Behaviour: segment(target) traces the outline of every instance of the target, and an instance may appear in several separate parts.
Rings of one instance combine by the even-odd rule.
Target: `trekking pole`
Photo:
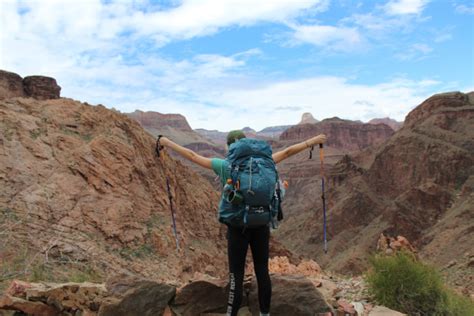
[[[180,250],[179,243],[179,237],[177,231],[175,212],[173,205],[173,203],[169,179],[165,170],[165,176],[167,189],[168,197],[170,203],[170,207],[172,220],[173,233],[175,238],[176,243],[176,247],[178,251]],[[156,151],[157,155],[160,159],[165,157],[163,156],[165,155],[162,156],[160,151],[164,148],[163,147],[160,143],[160,139],[163,135],[159,135],[156,142]]]
[[[324,251],[327,255],[328,248],[327,247],[327,220],[326,213],[325,192],[325,188],[324,167],[324,160],[323,143],[319,144],[320,150],[320,161],[321,165],[320,170],[321,174],[322,192],[321,199],[322,197],[323,211],[323,224],[324,244]]]

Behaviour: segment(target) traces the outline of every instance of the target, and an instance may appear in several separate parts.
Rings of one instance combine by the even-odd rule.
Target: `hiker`
[[[269,254],[270,220],[266,214],[273,214],[274,209],[269,211],[264,207],[259,207],[251,214],[253,207],[245,206],[246,214],[238,220],[245,222],[249,217],[249,224],[254,217],[257,222],[262,221],[262,225],[253,227],[246,224],[234,226],[232,222],[225,217],[225,211],[231,211],[239,208],[238,204],[242,198],[238,192],[240,183],[234,174],[241,171],[232,171],[230,166],[233,165],[232,156],[238,148],[248,144],[247,148],[261,148],[267,156],[256,162],[255,170],[260,168],[260,172],[267,172],[276,182],[266,181],[273,185],[272,192],[275,191],[275,187],[278,180],[278,176],[274,165],[304,150],[312,147],[316,144],[323,144],[326,140],[326,136],[322,134],[272,154],[270,146],[265,142],[260,140],[248,139],[241,130],[228,132],[227,139],[227,144],[229,151],[226,159],[204,157],[171,141],[165,137],[160,137],[158,146],[163,146],[173,150],[185,158],[205,168],[212,169],[220,178],[223,189],[223,193],[219,207],[219,220],[227,225],[228,255],[230,286],[227,315],[233,316],[237,314],[242,300],[243,282],[247,250],[250,244],[258,287],[258,296],[261,315],[269,315],[271,296],[271,282],[268,267]],[[250,186],[252,186],[252,158],[250,158],[250,173]],[[253,194],[252,187],[244,190]],[[257,152],[258,156],[266,156],[262,153]],[[259,175],[254,173],[254,179]],[[270,166],[275,170],[273,174]],[[268,170],[261,170],[268,167]],[[282,199],[278,195],[278,200]]]

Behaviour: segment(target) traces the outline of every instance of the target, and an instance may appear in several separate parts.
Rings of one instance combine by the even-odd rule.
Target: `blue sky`
[[[25,76],[39,74],[55,77],[62,88],[62,96],[127,112],[138,110],[184,114],[192,127],[225,131],[246,126],[259,130],[267,126],[296,124],[304,112],[311,112],[317,120],[335,116],[363,121],[386,116],[402,121],[411,109],[433,94],[453,90],[467,92],[474,91],[474,2],[465,0],[394,0],[372,1],[342,0],[254,0],[136,1],[62,0],[23,1],[1,0],[0,5],[1,28],[0,39],[0,68]]]

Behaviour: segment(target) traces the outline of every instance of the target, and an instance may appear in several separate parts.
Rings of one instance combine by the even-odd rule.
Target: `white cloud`
[[[385,9],[388,14],[393,15],[417,14],[421,13],[426,5],[430,0],[391,0],[385,5]]]
[[[462,4],[461,5],[457,5],[455,6],[456,12],[463,14],[474,14],[474,5],[471,4],[470,6]]]
[[[355,120],[359,119],[366,121],[376,116],[381,117],[389,116],[398,120],[403,120],[405,115],[415,106],[431,95],[439,82],[432,80],[426,80],[419,82],[402,79],[395,79],[389,82],[375,85],[367,85],[353,84],[341,77],[314,77],[300,80],[268,83],[264,86],[253,89],[229,89],[217,94],[206,94],[203,98],[222,105],[216,114],[223,123],[213,121],[213,127],[220,123],[219,129],[239,128],[248,125],[257,130],[267,126],[293,124],[298,122],[303,111],[312,113],[318,119],[336,116]],[[204,126],[205,122],[196,121],[191,115],[190,120],[194,126]],[[298,111],[290,110],[296,106],[302,109]],[[238,108],[237,112],[225,110]]]
[[[428,45],[424,43],[415,43],[405,50],[398,52],[395,56],[397,59],[405,61],[410,60],[414,60],[416,61],[421,60],[429,56],[429,55],[433,50],[433,48]]]
[[[220,28],[235,25],[242,26],[251,25],[263,21],[280,22],[296,16],[303,10],[310,8],[322,2],[317,0],[295,1],[264,1],[242,0],[220,1],[222,0],[201,0],[199,1],[185,1],[178,7],[168,10],[150,13],[136,12],[132,17],[130,21],[137,29],[141,34],[150,34],[156,32],[162,32],[172,38],[187,38],[214,33]]]
[[[2,18],[4,26],[3,30],[13,31],[17,34],[28,32],[45,36],[60,35],[72,39],[88,38],[109,39],[116,37],[124,32],[131,32],[138,36],[151,36],[163,44],[174,39],[185,39],[212,34],[223,28],[234,26],[247,26],[262,22],[283,22],[295,17],[309,9],[316,10],[323,8],[327,5],[327,1],[321,0],[287,1],[219,0],[185,0],[177,6],[169,8],[157,7],[154,11],[142,10],[135,2],[121,1],[117,0],[104,3],[99,0],[73,1],[52,0],[23,2],[7,0],[2,2]],[[17,14],[21,8],[22,14]]]
[[[341,27],[337,27],[326,25],[306,25],[288,24],[294,31],[293,38],[292,40],[296,43],[309,43],[318,46],[328,48],[332,50],[343,51],[347,51],[352,50],[362,42],[362,37],[356,28]]]

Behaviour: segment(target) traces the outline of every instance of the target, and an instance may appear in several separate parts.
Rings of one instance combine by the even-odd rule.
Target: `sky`
[[[305,111],[320,120],[336,116],[345,119],[366,121],[387,116],[402,122],[411,110],[433,94],[452,91],[474,91],[474,0],[389,0],[369,1],[347,0],[185,0],[154,1],[148,0],[123,1],[111,0],[48,0],[24,1],[0,0],[0,69],[14,72],[23,77],[30,75],[44,75],[54,77],[62,88],[61,96],[128,112],[139,110],[183,114],[193,128],[227,131],[249,126],[257,131],[269,126],[297,124]]]

